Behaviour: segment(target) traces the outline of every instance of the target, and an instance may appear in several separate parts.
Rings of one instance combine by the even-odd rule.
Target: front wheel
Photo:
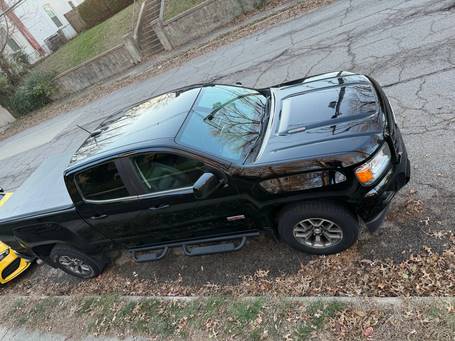
[[[98,276],[103,270],[107,262],[102,256],[89,256],[76,249],[69,246],[61,245],[57,245],[52,250],[50,255],[51,259],[60,269],[69,274],[84,279],[89,279]]]
[[[312,254],[331,254],[340,252],[348,248],[358,239],[359,227],[359,223],[355,216],[347,209],[342,206],[332,202],[314,201],[316,202],[305,202],[285,208],[280,215],[278,225],[278,231],[282,239],[294,248]]]

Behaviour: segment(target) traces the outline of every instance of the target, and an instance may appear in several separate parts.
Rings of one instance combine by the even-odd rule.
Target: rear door
[[[248,201],[243,199],[223,172],[193,158],[169,152],[151,152],[131,156],[113,162],[117,172],[106,171],[106,167],[84,172],[74,177],[86,201],[80,211],[83,217],[95,228],[108,237],[128,247],[197,239],[241,233],[253,230],[258,227],[255,217],[255,210]],[[194,182],[206,171],[214,172],[217,176],[225,178],[226,186],[217,190],[210,198],[199,200],[194,197],[192,187]],[[97,172],[104,174],[104,183],[111,183],[111,189],[98,188],[93,201],[94,194],[87,185],[87,177],[95,179]]]

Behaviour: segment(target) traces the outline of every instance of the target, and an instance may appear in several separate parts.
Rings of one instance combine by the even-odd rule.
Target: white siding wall
[[[68,0],[27,0],[15,10],[16,14],[22,21],[41,46],[48,52],[49,52],[45,44],[45,39],[55,34],[59,29],[44,10],[44,5],[49,5],[53,10],[60,21],[63,25],[61,28],[67,38],[71,40],[77,33],[63,15],[72,9]],[[72,3],[76,6],[83,2],[83,0],[72,0]]]
[[[68,40],[78,35],[63,15],[72,9],[70,2],[76,7],[85,0],[26,0],[14,10],[15,13],[46,52],[48,55],[50,52],[45,43],[45,39],[57,33],[59,29],[49,16],[44,9],[44,5],[49,5],[52,9],[63,26],[60,28]],[[30,61],[33,63],[40,59],[39,55],[32,47],[21,33],[17,29],[12,33],[12,37],[16,42],[29,57]],[[11,4],[17,1],[7,0],[6,2]],[[7,53],[13,53],[8,47],[6,49]]]
[[[39,60],[40,58],[38,52],[34,49],[32,47],[25,38],[18,30],[14,30],[11,34],[11,38],[20,46],[23,52],[27,54],[29,58],[29,62],[33,63]],[[6,49],[7,53],[12,54],[15,52],[10,49],[7,45]]]

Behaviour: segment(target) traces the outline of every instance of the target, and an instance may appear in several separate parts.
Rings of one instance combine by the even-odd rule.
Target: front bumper
[[[385,176],[364,195],[358,214],[362,218],[369,230],[372,232],[379,228],[384,220],[390,204],[396,193],[410,181],[410,163],[405,146],[400,133],[397,128],[396,132],[398,135],[398,147],[399,153],[397,162],[393,164]]]
[[[18,276],[23,272],[30,266],[31,262],[28,260],[19,257],[13,250],[9,249],[8,255],[0,261],[0,284],[4,284],[10,281]]]

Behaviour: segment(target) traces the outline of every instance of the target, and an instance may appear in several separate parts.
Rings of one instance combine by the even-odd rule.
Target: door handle
[[[100,214],[102,215],[95,215],[89,218],[92,220],[96,220],[103,219],[108,217],[108,215],[104,214]]]
[[[159,205],[150,207],[149,210],[153,210],[152,211],[166,208],[170,207],[170,204],[161,204]]]

